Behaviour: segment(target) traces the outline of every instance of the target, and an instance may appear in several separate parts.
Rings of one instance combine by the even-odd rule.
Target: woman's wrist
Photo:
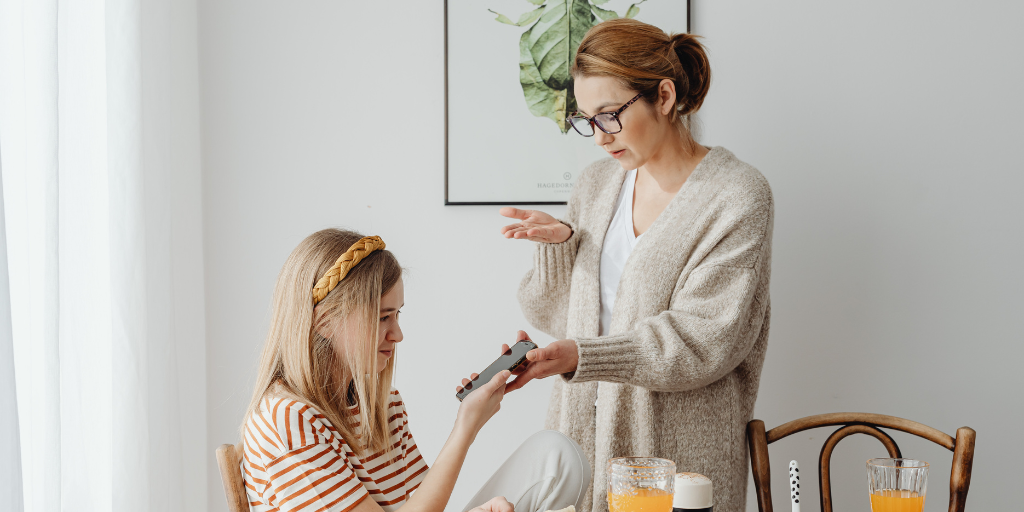
[[[559,243],[563,243],[569,240],[572,236],[574,232],[573,227],[563,221],[561,221],[561,225],[565,229],[560,229],[563,233],[567,232],[568,233]]]
[[[566,243],[570,238],[571,240],[574,230],[570,225],[563,221],[559,221],[561,227],[556,227],[551,230],[552,235],[550,239],[544,242],[550,245],[556,245]],[[565,235],[564,238],[557,235]]]

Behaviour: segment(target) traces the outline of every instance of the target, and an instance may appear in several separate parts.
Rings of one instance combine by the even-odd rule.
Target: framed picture
[[[589,163],[608,155],[594,144],[594,139],[579,136],[564,119],[576,109],[569,69],[579,44],[588,29],[606,19],[629,17],[657,26],[668,33],[689,32],[689,0],[446,0],[445,5],[445,205],[566,204],[578,173]]]

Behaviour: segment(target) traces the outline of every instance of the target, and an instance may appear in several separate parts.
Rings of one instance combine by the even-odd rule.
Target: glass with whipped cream
[[[673,502],[673,512],[713,512],[713,504],[712,481],[706,476],[696,473],[677,473],[675,476]]]

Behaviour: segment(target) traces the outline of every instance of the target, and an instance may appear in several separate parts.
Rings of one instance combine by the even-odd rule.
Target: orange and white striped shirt
[[[264,399],[259,410],[248,418],[245,431],[242,470],[251,512],[297,511],[312,512],[317,511],[344,512],[352,509],[369,495],[386,511],[392,512],[404,503],[424,479],[428,467],[420,454],[409,429],[405,407],[398,390],[392,389],[388,413],[390,436],[388,449],[362,458],[355,453],[325,416],[308,405],[291,399],[270,397]],[[355,415],[358,407],[351,407]]]

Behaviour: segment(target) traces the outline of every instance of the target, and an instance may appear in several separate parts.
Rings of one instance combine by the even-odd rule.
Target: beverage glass
[[[872,512],[922,512],[927,488],[928,463],[916,460],[895,458],[882,458],[867,460],[868,484]]]
[[[675,476],[675,463],[670,460],[655,458],[628,457],[611,459],[608,463],[608,500],[610,512],[671,512],[672,508]]]

